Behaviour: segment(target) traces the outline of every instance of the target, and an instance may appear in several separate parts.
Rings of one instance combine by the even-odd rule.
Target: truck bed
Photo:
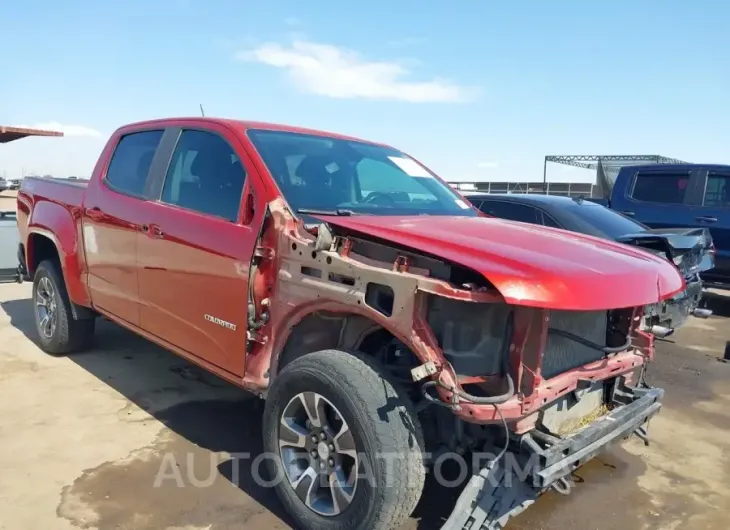
[[[46,200],[72,207],[81,207],[84,194],[89,182],[85,180],[72,180],[57,178],[31,177],[26,177],[23,182],[19,191],[19,200],[28,200],[32,205],[39,201]]]

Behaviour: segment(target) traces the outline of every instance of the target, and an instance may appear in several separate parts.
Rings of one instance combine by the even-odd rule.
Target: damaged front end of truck
[[[415,218],[399,219],[396,229],[377,218],[321,216],[308,226],[294,220],[283,205],[273,204],[260,242],[264,259],[255,272],[261,277],[251,304],[266,313],[266,323],[253,330],[246,385],[253,390],[264,392],[274,374],[299,354],[330,348],[364,351],[388,367],[409,390],[425,435],[426,450],[432,459],[446,453],[491,455],[473,473],[444,528],[497,529],[550,488],[569,494],[572,472],[613,442],[635,435],[647,441],[646,422],[660,410],[663,390],[651,387],[643,375],[654,354],[653,336],[642,327],[644,307],[681,291],[685,283],[669,262],[620,245],[586,237],[544,233],[496,219],[473,218],[460,222],[492,234],[491,241],[478,243],[458,232],[441,249],[428,241],[444,237]],[[535,275],[557,265],[546,256],[562,250],[553,245],[575,245],[608,261],[606,270],[635,260],[633,273],[624,272],[625,290],[584,269],[543,275],[538,282]],[[551,251],[532,251],[532,264],[521,246],[534,244],[538,234],[553,240]],[[508,245],[513,238],[521,238],[523,243]],[[520,467],[519,479],[509,470]]]

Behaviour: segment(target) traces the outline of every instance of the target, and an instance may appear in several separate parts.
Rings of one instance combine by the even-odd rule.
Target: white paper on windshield
[[[329,173],[331,174],[339,170],[339,165],[335,162],[331,162],[331,163],[326,166],[325,165],[325,170]]]
[[[412,177],[420,177],[433,178],[431,174],[422,166],[413,160],[411,159],[401,157],[389,156],[388,158],[408,175]]]
[[[460,199],[456,199],[455,201],[456,205],[463,209],[469,209],[470,207],[466,202]]]

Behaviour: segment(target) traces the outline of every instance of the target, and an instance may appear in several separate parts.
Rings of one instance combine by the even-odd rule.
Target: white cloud
[[[428,81],[409,80],[410,71],[401,63],[390,61],[369,61],[353,50],[296,39],[289,48],[277,43],[264,44],[254,49],[237,54],[238,59],[262,63],[285,71],[293,83],[305,92],[333,98],[348,99],[396,100],[417,103],[440,102],[461,102],[470,100],[478,96],[475,88],[460,86],[448,80],[436,78]]]
[[[44,122],[42,123],[38,123],[31,125],[18,125],[17,127],[37,129],[63,132],[65,136],[101,137],[102,133],[97,130],[90,127],[79,125],[64,124],[57,122]]]
[[[498,167],[498,163],[494,161],[482,161],[477,164],[477,167],[484,169],[495,169]]]

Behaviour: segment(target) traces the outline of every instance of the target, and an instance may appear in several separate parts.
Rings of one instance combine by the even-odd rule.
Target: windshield
[[[581,228],[581,232],[596,236],[615,240],[617,238],[629,234],[639,233],[644,231],[648,228],[640,223],[624,216],[599,204],[589,201],[583,201],[579,202],[573,201],[565,206],[565,212],[573,216],[574,220]]]
[[[391,148],[362,142],[298,133],[251,129],[248,136],[276,181],[282,193],[293,211],[303,213],[327,212],[344,214],[399,215],[443,215],[475,217],[479,214],[458,195],[428,170],[403,153]]]

